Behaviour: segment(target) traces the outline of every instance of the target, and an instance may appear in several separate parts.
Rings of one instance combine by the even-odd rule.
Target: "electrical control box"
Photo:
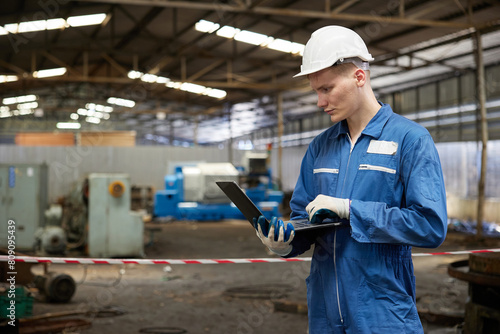
[[[34,249],[35,241],[35,234],[37,230],[45,225],[45,219],[44,212],[47,208],[48,202],[47,196],[48,192],[47,186],[48,182],[47,165],[43,164],[0,164],[0,247],[4,248],[8,246],[9,235],[14,236],[15,246],[16,250],[30,250]],[[14,226],[9,231],[9,225]]]
[[[115,174],[93,173],[89,175],[89,205],[88,238],[88,252],[90,257],[113,257],[144,256],[143,249],[144,239],[143,241],[144,226],[141,213],[130,211],[131,199],[131,193],[130,178],[128,174]]]

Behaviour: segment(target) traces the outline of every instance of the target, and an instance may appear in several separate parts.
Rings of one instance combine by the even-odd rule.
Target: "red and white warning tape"
[[[220,259],[118,259],[96,258],[74,258],[52,257],[43,257],[17,256],[13,259],[17,262],[32,263],[74,264],[170,264],[174,265],[181,264],[237,264],[260,263],[293,262],[304,262],[311,261],[311,257],[281,258],[272,258]],[[414,257],[448,255],[461,255],[479,253],[489,253],[500,252],[500,248],[496,249],[470,250],[444,252],[418,253],[411,254]],[[14,258],[4,255],[0,257],[0,262],[5,262]]]

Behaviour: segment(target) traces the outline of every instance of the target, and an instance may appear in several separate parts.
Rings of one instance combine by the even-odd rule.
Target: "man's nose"
[[[318,94],[318,97],[317,106],[321,108],[325,108],[328,104],[327,100],[320,94]]]

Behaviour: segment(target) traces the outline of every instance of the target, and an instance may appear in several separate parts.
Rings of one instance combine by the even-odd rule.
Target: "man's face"
[[[329,114],[332,122],[338,122],[348,118],[354,114],[357,108],[359,102],[356,98],[356,92],[358,87],[356,83],[355,68],[345,64],[350,67],[343,69],[333,68],[329,68],[313,73],[308,76],[312,89],[317,93],[318,97],[317,105]]]

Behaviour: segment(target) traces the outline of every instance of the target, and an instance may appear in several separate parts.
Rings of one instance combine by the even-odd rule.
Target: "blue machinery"
[[[204,163],[193,166],[176,166],[174,175],[166,175],[164,179],[165,189],[155,192],[154,217],[167,217],[177,219],[197,220],[199,221],[229,219],[245,219],[241,213],[230,201],[214,182],[220,180],[240,182],[242,180],[247,184],[246,191],[247,196],[256,204],[264,215],[269,219],[273,216],[280,216],[279,207],[283,199],[283,191],[273,190],[270,171],[261,169],[259,173],[249,173],[243,176],[231,163]],[[258,180],[269,180],[265,183]]]

